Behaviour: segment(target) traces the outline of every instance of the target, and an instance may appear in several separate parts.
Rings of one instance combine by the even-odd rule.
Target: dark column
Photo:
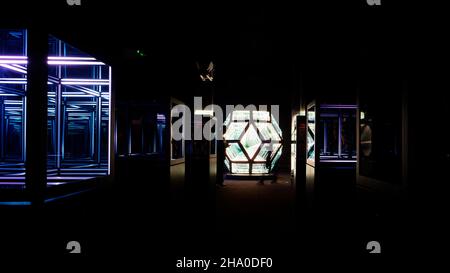
[[[306,145],[307,128],[306,126],[306,116],[297,116],[296,119],[297,119],[296,124],[297,128],[296,133],[297,133],[296,140],[296,162],[295,181],[297,193],[298,200],[298,204],[300,207],[300,209],[304,209],[307,206],[306,197]]]
[[[27,91],[26,114],[26,187],[30,200],[34,206],[39,206],[43,204],[47,178],[46,172],[47,170],[47,84],[48,70],[47,66],[48,44],[48,36],[46,32],[36,28],[32,28],[28,30],[28,80]]]
[[[218,185],[223,186],[224,182],[224,176],[225,168],[224,170],[225,152],[225,148],[224,141],[222,140],[217,140],[217,148],[216,146],[217,154],[217,165],[216,182]]]

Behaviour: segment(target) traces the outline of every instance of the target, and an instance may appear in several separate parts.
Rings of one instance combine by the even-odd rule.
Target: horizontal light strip
[[[66,85],[109,85],[109,81],[107,80],[93,80],[79,79],[81,80],[73,81],[61,80],[61,84]],[[0,83],[5,84],[27,84],[27,79],[25,78],[0,78]],[[48,84],[57,83],[58,83],[58,81],[54,79],[51,78]]]
[[[324,109],[357,109],[357,105],[352,105],[336,104],[323,104],[319,106],[321,107],[319,108]]]
[[[49,60],[48,63],[50,65],[106,65],[102,62],[96,61],[75,61],[57,60],[52,60],[54,61]]]
[[[0,64],[27,64],[28,61],[26,60],[5,60],[0,58]]]
[[[9,80],[0,80],[0,84],[27,84],[27,81],[25,80],[21,81]]]
[[[0,78],[0,81],[25,81],[26,83],[27,78]]]
[[[82,94],[69,94],[65,93],[61,95],[64,97],[86,97],[90,98],[94,95]]]
[[[73,57],[65,56],[49,56],[48,59],[51,60],[96,60],[95,58],[91,57],[83,57],[71,56]],[[26,56],[22,56],[4,55],[0,55],[0,59],[11,59],[22,60],[26,60],[29,58]]]
[[[215,115],[214,114],[213,110],[195,110],[194,114],[197,115],[211,116]]]
[[[48,62],[46,62],[50,65],[106,65],[102,62],[98,61],[94,58],[90,57],[48,57]],[[0,64],[27,64],[28,60],[26,56],[0,56]]]
[[[16,80],[0,80],[0,84],[27,84],[27,81],[25,80],[20,80],[22,81]],[[50,85],[54,83],[48,81],[48,82],[46,83]]]
[[[1,66],[8,69],[21,73],[25,74],[27,73],[26,70],[22,69],[12,65],[8,64],[0,64],[0,66]]]
[[[89,89],[87,88],[75,86],[69,86],[73,88],[74,88],[91,95],[96,96],[100,96],[100,93],[94,90]]]
[[[4,103],[6,105],[21,105],[24,104],[20,101],[13,101],[5,100]]]
[[[94,61],[66,61],[60,60],[62,61],[56,60],[52,61],[47,61],[48,65],[106,65],[102,62]],[[26,60],[4,60],[0,59],[0,64],[26,64],[29,62]]]
[[[109,85],[109,82],[103,82],[93,81],[89,82],[85,81],[61,81],[61,84],[66,85]]]
[[[62,78],[61,81],[72,81],[89,82],[93,81],[100,82],[108,82],[109,84],[109,80],[107,79],[85,79],[69,78]]]
[[[96,59],[92,57],[73,57],[57,56],[49,56],[48,59],[51,60],[81,60],[87,60],[85,61],[91,60],[96,61]]]
[[[16,56],[6,55],[2,55],[1,54],[0,59],[27,59],[27,56]]]

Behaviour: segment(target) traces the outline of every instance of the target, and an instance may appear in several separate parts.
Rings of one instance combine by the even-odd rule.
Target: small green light
[[[141,57],[143,57],[147,55],[144,53],[145,52],[139,49],[137,50],[136,51],[137,55],[139,55]]]

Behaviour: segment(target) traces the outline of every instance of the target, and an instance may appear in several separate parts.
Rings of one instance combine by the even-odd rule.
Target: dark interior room
[[[450,154],[448,70],[444,9],[430,4],[380,0],[233,3],[224,1],[180,2],[53,0],[49,1],[2,1],[0,23],[0,204],[1,227],[0,252],[8,256],[52,256],[71,264],[85,259],[96,262],[124,262],[132,273],[139,268],[159,268],[161,272],[299,272],[307,267],[319,267],[331,258],[374,263],[400,256],[421,257],[439,252],[438,246],[444,246],[447,183]]]

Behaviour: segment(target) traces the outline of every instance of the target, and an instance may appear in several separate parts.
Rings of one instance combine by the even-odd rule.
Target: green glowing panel
[[[256,121],[260,121],[269,122],[270,120],[270,113],[266,111],[254,111],[253,114],[253,119]]]
[[[236,110],[238,111],[233,111],[232,116],[233,121],[245,121],[250,120],[250,111],[244,110]]]
[[[267,168],[265,162],[264,164],[258,163],[256,163],[252,165],[252,173],[259,174],[265,174],[269,173],[269,170]]]
[[[238,143],[231,143],[229,147],[226,148],[226,154],[232,162],[233,161],[248,161],[248,160]]]
[[[239,140],[246,127],[248,123],[246,122],[233,122],[235,123],[231,123],[228,127],[225,134],[224,133],[224,138],[227,140]]]
[[[282,151],[282,147],[281,147],[276,154],[272,161],[271,168],[272,170],[275,166],[275,165],[278,161],[281,156]]]
[[[276,152],[281,145],[280,143],[275,143],[271,145],[270,143],[264,143],[261,148],[258,154],[255,159],[255,162],[264,162],[266,161],[270,150],[272,145],[272,152],[270,160],[272,160],[274,157]]]
[[[273,117],[275,116],[271,115],[271,122],[275,129],[281,137],[282,133],[282,132],[279,126],[277,120]]]
[[[315,108],[311,106],[308,110],[307,115],[307,161],[310,165],[314,165],[315,159]]]
[[[225,166],[226,166],[229,171],[230,169],[230,164],[228,158],[225,158]]]
[[[240,141],[242,145],[246,151],[249,157],[249,159],[253,158],[259,147],[261,143],[261,141],[253,125],[250,125],[250,126]]]
[[[258,175],[265,174],[269,174],[271,170],[268,166],[275,166],[281,155],[282,139],[282,132],[272,115],[266,111],[256,111],[240,110],[233,112],[227,116],[226,121],[227,128],[224,137],[226,146],[225,151],[226,154],[225,165],[231,174],[254,174]]]
[[[280,141],[281,139],[277,132],[276,132],[274,127],[272,124],[268,123],[257,123],[256,125],[260,134],[263,140],[271,140]]]
[[[232,172],[235,173],[244,174],[248,174],[249,172],[249,164],[247,163],[232,163]]]

